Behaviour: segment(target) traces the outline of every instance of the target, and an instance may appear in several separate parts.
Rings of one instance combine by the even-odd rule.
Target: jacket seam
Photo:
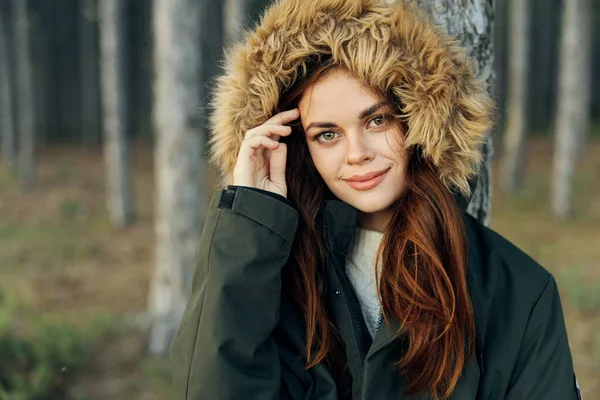
[[[288,245],[290,244],[283,236],[274,230],[263,223],[245,214],[235,211],[237,210],[225,208],[222,208],[219,210],[241,216],[250,220],[263,227],[280,238]]]
[[[525,332],[526,332],[528,328],[533,314],[541,299],[546,292],[546,291],[549,287],[551,282],[551,276],[552,275],[548,274],[548,278],[546,284],[533,304],[533,305],[530,311],[527,321],[525,325]]]
[[[196,346],[198,341],[198,335],[200,327],[200,321],[202,313],[204,306],[204,301],[203,301],[206,296],[206,289],[203,294],[201,299],[202,309],[200,310],[195,333],[194,337],[194,341],[192,351],[190,364],[186,380],[185,400],[189,399],[189,390],[192,367],[193,363],[195,359]],[[210,265],[212,253],[213,244],[217,229],[218,224],[221,216],[220,213],[218,213],[216,222],[214,227],[209,245],[209,248],[207,258],[207,281],[210,274]]]
[[[467,286],[469,294],[469,299],[471,303],[476,331],[475,332],[475,358],[480,370],[481,374],[485,373],[483,354],[484,345],[485,341],[485,337],[482,331],[482,324],[480,312],[480,307],[475,303],[480,303],[482,298],[479,273],[474,264],[479,264],[481,257],[477,244],[470,237],[469,232],[473,232],[475,228],[473,224],[478,221],[465,210],[462,212],[463,218],[463,222],[465,229],[465,238],[467,246],[467,253],[466,274]],[[471,250],[477,259],[472,259],[468,256]]]
[[[533,314],[541,299],[546,292],[549,287],[551,283],[552,276],[548,272],[548,279],[546,284],[533,304],[526,322],[524,330],[523,337],[520,344],[518,353],[516,354],[521,354],[523,347],[523,343],[526,339],[527,333],[531,320]],[[512,380],[514,369],[508,378],[508,382],[511,382]],[[506,388],[509,389],[509,387]]]
[[[237,194],[237,189],[240,188],[257,192],[265,195],[280,201],[295,209],[296,209],[293,203],[286,197],[280,194],[266,190],[255,187],[250,186],[236,185],[228,185],[227,190],[232,190]]]

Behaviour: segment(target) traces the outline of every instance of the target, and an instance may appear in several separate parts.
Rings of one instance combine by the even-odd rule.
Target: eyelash
[[[369,124],[374,120],[379,118],[383,118],[384,120],[382,124],[380,125],[375,126],[375,128],[378,128],[386,125],[389,119],[389,114],[380,114],[382,115],[377,115],[372,118],[369,120]],[[319,141],[319,140],[324,134],[329,133],[335,133],[337,132],[327,131],[323,131],[313,137],[313,141]],[[325,141],[324,143],[328,143],[333,141],[333,139],[329,141]]]

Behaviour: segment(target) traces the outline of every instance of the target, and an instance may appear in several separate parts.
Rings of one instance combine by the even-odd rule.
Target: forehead
[[[373,105],[384,100],[383,96],[380,95],[366,87],[357,79],[344,70],[334,70],[326,75],[306,90],[300,99],[299,106],[302,121],[303,125],[313,121],[334,122],[357,118],[360,112]]]

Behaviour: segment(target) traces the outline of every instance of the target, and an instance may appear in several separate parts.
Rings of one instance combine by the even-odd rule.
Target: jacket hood
[[[492,102],[483,83],[476,76],[474,67],[456,41],[438,30],[426,16],[412,4],[401,0],[391,4],[375,0],[279,0],[271,4],[255,29],[246,33],[245,39],[226,50],[223,74],[217,78],[212,100],[210,147],[210,160],[220,170],[223,185],[231,184],[233,172],[240,146],[246,131],[261,124],[274,114],[282,93],[304,75],[317,58],[328,58],[344,67],[368,86],[382,93],[391,93],[402,105],[408,128],[405,144],[407,148],[416,145],[422,146],[424,156],[430,159],[437,168],[441,179],[449,190],[468,198],[482,158],[481,146],[492,124]]]

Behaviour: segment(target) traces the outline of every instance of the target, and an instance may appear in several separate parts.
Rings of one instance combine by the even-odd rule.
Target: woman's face
[[[367,89],[345,71],[340,69],[331,71],[306,90],[299,102],[300,118],[306,137],[310,154],[316,168],[331,192],[341,200],[370,215],[371,222],[362,226],[368,229],[383,230],[382,224],[389,214],[390,207],[405,189],[405,171],[406,161],[402,133],[390,114],[394,112],[394,106],[378,95]]]

